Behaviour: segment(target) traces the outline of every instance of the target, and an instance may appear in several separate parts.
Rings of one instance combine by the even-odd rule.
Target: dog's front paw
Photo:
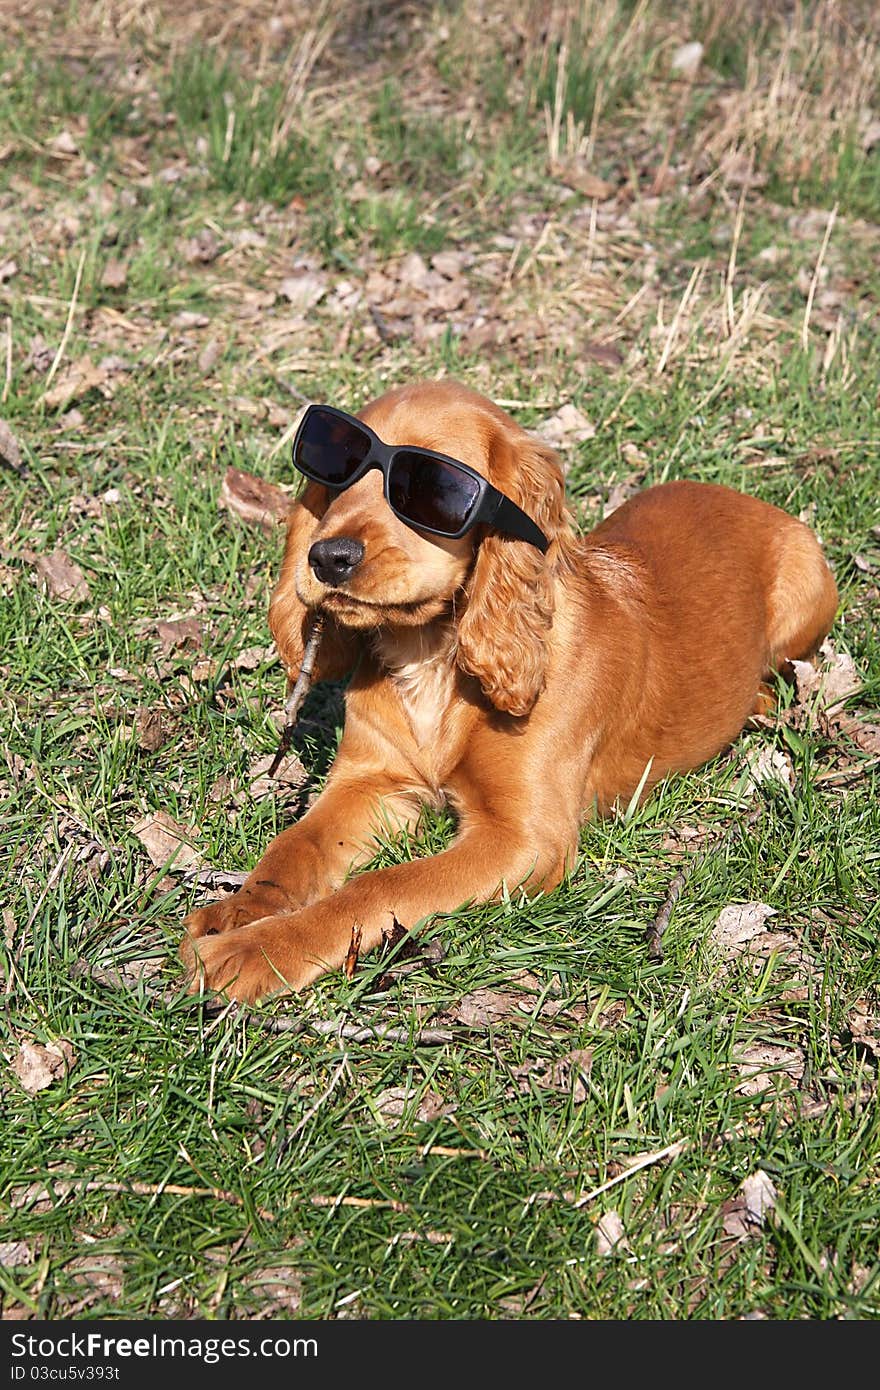
[[[190,938],[218,935],[235,930],[247,924],[275,914],[290,906],[283,891],[275,885],[267,883],[243,888],[228,897],[208,904],[190,913],[184,920],[184,926]],[[182,949],[186,948],[185,940]]]
[[[307,980],[297,963],[291,940],[292,917],[274,917],[248,924],[235,931],[226,931],[219,935],[186,938],[181,948],[181,954],[192,975],[189,993],[212,990],[224,993],[227,997],[244,1002],[254,1002],[268,994],[300,989]]]

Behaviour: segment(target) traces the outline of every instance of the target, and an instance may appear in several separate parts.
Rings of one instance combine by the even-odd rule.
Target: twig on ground
[[[148,1183],[140,1181],[121,1182],[101,1179],[85,1180],[64,1178],[51,1185],[33,1185],[12,1198],[12,1206],[19,1209],[30,1202],[53,1201],[57,1197],[64,1198],[74,1192],[96,1192],[121,1195],[156,1196],[168,1195],[197,1198],[212,1198],[244,1207],[246,1202],[237,1194],[227,1190],[213,1187],[199,1187],[168,1183]],[[256,1208],[258,1215],[265,1220],[273,1220],[275,1214],[264,1208]]]
[[[836,1106],[841,1106],[848,1111],[873,1100],[877,1093],[877,1083],[869,1082],[847,1095],[840,1095],[828,1100],[805,1100],[800,1109],[800,1116],[805,1119],[812,1119],[824,1114]]]
[[[323,615],[318,614],[312,623],[305,645],[301,667],[295,683],[284,704],[285,724],[275,756],[268,772],[268,777],[274,777],[282,761],[289,749],[298,713],[311,687],[313,671],[323,631],[324,621]]]
[[[663,904],[644,934],[650,958],[659,961],[663,961],[662,937],[669,924],[671,916],[688,880],[696,867],[702,863],[708,855],[721,849],[736,831],[748,828],[755,823],[760,813],[760,807],[755,807],[741,820],[735,820],[719,836],[715,836],[678,871],[671,882]]]
[[[816,774],[814,781],[816,785],[847,785],[860,779],[880,767],[880,757],[867,760],[854,768]]]
[[[668,1158],[678,1157],[689,1145],[689,1139],[680,1139],[657,1151],[643,1155],[629,1163],[623,1171],[575,1201],[574,1207],[581,1208],[614,1186],[647,1167]]]
[[[252,1013],[247,1013],[247,1021],[272,1033],[294,1033],[306,1030],[318,1036],[335,1036],[346,1041],[361,1042],[383,1039],[396,1042],[408,1042],[414,1045],[442,1045],[454,1041],[454,1034],[448,1029],[421,1029],[413,1031],[406,1028],[383,1024],[369,1025],[351,1023],[346,1025],[337,1020],[317,1020],[309,1022],[301,1019],[284,1019]]]
[[[663,961],[662,936],[668,926],[674,907],[685,885],[688,875],[697,860],[692,860],[687,868],[678,872],[672,880],[664,903],[646,932],[646,940],[649,956],[654,959]]]
[[[342,1195],[338,1196],[315,1194],[310,1199],[312,1206],[333,1208],[344,1206],[366,1209],[384,1208],[403,1213],[411,1212],[410,1205],[395,1199],[382,1199],[362,1198]]]
[[[337,1037],[345,1041],[362,1042],[385,1039],[391,1042],[402,1042],[417,1046],[439,1046],[454,1042],[456,1036],[450,1029],[430,1028],[413,1030],[395,1025],[344,1023],[340,1020],[308,1020],[302,1017],[281,1017],[252,1011],[244,1006],[217,999],[218,1021],[225,1017],[238,1018],[268,1033],[294,1035],[306,1031],[318,1037]],[[103,987],[118,990],[128,989],[128,983],[120,973],[109,966],[80,959],[74,967],[74,973],[92,980]],[[169,1002],[174,997],[148,978],[142,978],[144,991],[158,1002]],[[207,1001],[207,1010],[213,1011],[214,1001]],[[468,1031],[485,1031],[470,1024]]]

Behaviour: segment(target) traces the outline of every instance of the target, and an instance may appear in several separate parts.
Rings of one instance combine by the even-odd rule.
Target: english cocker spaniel
[[[405,385],[374,400],[355,417],[329,406],[309,406],[294,441],[294,462],[308,481],[290,516],[281,575],[268,614],[276,645],[291,679],[301,667],[305,634],[316,613],[325,619],[315,678],[349,679],[344,734],[324,791],[301,820],[274,839],[238,893],[191,913],[183,948],[196,988],[209,987],[248,1002],[277,990],[297,990],[344,963],[357,930],[362,952],[376,947],[391,930],[509,890],[550,891],[574,863],[582,822],[677,771],[694,768],[723,750],[767,699],[766,680],[785,660],[810,656],[825,636],[837,611],[837,588],[816,538],[804,524],[778,508],[720,485],[674,480],[636,494],[586,536],[574,534],[557,457],[487,399],[453,381]],[[454,843],[431,857],[359,874],[352,872],[375,855],[375,834],[390,824],[412,828],[422,804],[446,802],[458,820]]]

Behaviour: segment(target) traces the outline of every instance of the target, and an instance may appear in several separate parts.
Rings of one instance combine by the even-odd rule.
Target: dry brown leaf
[[[777,1191],[770,1177],[762,1169],[758,1169],[744,1180],[735,1196],[727,1200],[721,1207],[722,1225],[725,1233],[734,1237],[750,1237],[756,1235],[775,1208]]]
[[[764,930],[764,924],[769,917],[776,915],[776,910],[760,901],[741,904],[731,904],[723,908],[711,932],[711,938],[727,956],[732,956],[740,953],[748,941],[757,936]]]
[[[50,554],[38,557],[35,562],[35,570],[44,588],[54,597],[64,601],[86,601],[90,596],[89,587],[82,571],[76,562],[72,561],[63,549],[57,549]]]
[[[0,460],[4,461],[15,470],[19,469],[21,465],[21,451],[17,440],[10,427],[4,420],[0,419]]]
[[[223,344],[220,339],[212,338],[205,345],[198,356],[198,371],[203,375],[209,374],[221,358],[223,351]]]
[[[790,662],[796,677],[798,700],[803,705],[815,697],[820,709],[829,710],[860,690],[862,682],[856,671],[852,657],[845,653],[838,653],[827,640],[820,649],[822,664],[818,669],[809,662],[794,660]]]
[[[171,321],[172,326],[181,329],[188,329],[206,327],[212,322],[209,317],[202,313],[191,311],[183,310],[174,315]]]
[[[167,731],[165,727],[162,711],[157,709],[139,709],[135,716],[135,738],[138,746],[146,751],[153,752],[157,751],[167,740]]]
[[[226,471],[221,487],[219,502],[220,507],[229,510],[249,524],[257,524],[269,530],[288,517],[291,507],[291,500],[281,488],[265,480],[230,466]]]
[[[79,148],[76,139],[70,131],[65,129],[47,142],[47,148],[54,154],[64,156],[73,156],[77,154]]]
[[[850,1014],[848,1019],[850,1031],[853,1041],[870,1052],[876,1057],[880,1057],[880,1015],[872,1011],[865,1001],[860,1000]]]
[[[573,403],[565,403],[551,416],[540,424],[534,432],[539,439],[555,448],[574,445],[594,437],[596,431],[591,421]]]
[[[549,1075],[551,1083],[556,1089],[570,1093],[575,1104],[583,1103],[587,1099],[588,1093],[586,1082],[592,1070],[593,1058],[592,1049],[576,1049],[552,1064]]]
[[[65,1040],[59,1040],[46,1046],[39,1043],[27,1041],[21,1044],[19,1053],[12,1064],[12,1069],[25,1091],[31,1096],[50,1086],[69,1072],[76,1064],[76,1056],[70,1043]]]
[[[231,661],[232,668],[247,671],[253,671],[277,656],[274,646],[254,646],[244,649]]]
[[[220,244],[214,232],[209,228],[204,228],[195,236],[178,242],[179,249],[184,260],[191,264],[208,264],[214,261],[220,253]]]
[[[791,789],[793,785],[793,767],[790,756],[782,750],[768,744],[755,747],[748,752],[745,759],[748,770],[749,781],[754,788],[769,782],[779,782]]]
[[[603,505],[603,518],[611,515],[639,490],[639,480],[635,478],[627,478],[613,485]]]
[[[624,1226],[619,1213],[615,1210],[609,1210],[600,1217],[596,1229],[596,1241],[597,1253],[601,1256],[608,1256],[615,1253],[622,1253],[628,1249]]]
[[[322,300],[327,291],[327,276],[307,270],[281,280],[279,291],[300,314],[304,314]]]
[[[412,1089],[404,1087],[390,1087],[382,1091],[374,1099],[373,1103],[382,1122],[392,1128],[411,1106]],[[422,1095],[412,1118],[423,1123],[428,1123],[450,1112],[454,1108],[445,1103],[439,1094],[429,1089]]]
[[[779,1081],[784,1076],[797,1081],[803,1076],[805,1066],[804,1054],[800,1048],[787,1048],[777,1044],[757,1043],[751,1045],[734,1048],[733,1058],[740,1074],[744,1079],[736,1088],[738,1093],[749,1096],[758,1095],[774,1086],[774,1077]]]
[[[493,1024],[513,1015],[522,1015],[524,1006],[527,1009],[533,1004],[528,995],[497,991],[484,987],[465,996],[448,1012],[453,1019],[467,1026],[479,1028]]]
[[[101,287],[109,289],[121,289],[126,286],[128,269],[127,263],[121,259],[111,258],[105,264],[101,277]]]
[[[138,821],[131,829],[144,846],[152,864],[157,868],[162,869],[171,866],[176,873],[204,867],[205,860],[192,843],[198,833],[195,828],[182,826],[164,811],[159,811]]]
[[[863,721],[846,713],[836,715],[835,722],[837,727],[863,751],[872,756],[880,755],[880,725]]]
[[[54,385],[44,393],[42,400],[46,408],[63,410],[74,400],[82,399],[92,391],[105,386],[108,379],[107,371],[94,363],[89,356],[83,356],[70,364],[58,374]]]
[[[31,1248],[25,1241],[12,1241],[0,1242],[0,1266],[8,1268],[15,1268],[34,1263],[34,1254]]]
[[[587,339],[580,346],[581,351],[590,359],[598,362],[607,367],[618,367],[624,362],[624,355],[621,349],[613,342],[602,341]]]
[[[609,199],[615,191],[613,185],[595,174],[579,159],[573,158],[565,160],[551,162],[551,173],[565,185],[587,197],[601,201]]]
[[[671,71],[680,75],[688,81],[693,81],[698,73],[704,51],[703,44],[698,41],[692,41],[678,47],[672,56],[670,63]]]
[[[202,630],[200,622],[194,616],[180,619],[157,621],[155,628],[164,656],[169,655],[173,650],[188,645],[198,649],[202,643]]]

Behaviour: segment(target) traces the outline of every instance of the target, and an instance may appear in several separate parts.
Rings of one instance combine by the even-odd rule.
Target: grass
[[[275,750],[283,677],[267,648],[266,606],[280,556],[280,535],[248,527],[217,505],[226,465],[292,485],[283,438],[305,397],[356,407],[394,382],[449,371],[499,399],[530,429],[571,401],[594,423],[594,437],[561,448],[581,524],[597,522],[614,491],[681,476],[724,482],[806,515],[822,536],[842,592],[834,646],[852,656],[863,685],[846,703],[861,728],[878,720],[877,592],[880,459],[876,153],[853,135],[850,87],[876,112],[876,24],[855,5],[843,36],[826,6],[807,6],[787,26],[781,9],[692,3],[672,11],[608,2],[562,7],[548,34],[490,7],[479,29],[467,4],[360,27],[356,4],[303,15],[286,31],[253,5],[212,21],[203,6],[157,6],[158,29],[99,28],[113,5],[19,21],[0,65],[0,258],[17,266],[0,284],[0,414],[20,444],[24,468],[3,467],[0,820],[3,964],[0,1303],[4,1318],[876,1318],[878,1314],[878,768],[826,715],[780,717],[707,767],[662,785],[641,809],[584,828],[579,866],[553,895],[462,909],[425,926],[412,956],[402,944],[294,1002],[244,1016],[213,1012],[184,995],[176,958],[183,914],[212,890],[149,860],[135,826],[160,810],[192,829],[205,865],[242,872],[323,782],[341,730],[340,691],[313,691],[297,734],[307,783],[255,796],[255,767]],[[595,206],[551,173],[545,110],[561,91],[560,134],[616,191]],[[775,910],[753,952],[726,957],[711,935],[723,908],[755,901]],[[31,1096],[10,1069],[25,1043],[71,1046],[75,1063]],[[377,864],[436,851],[454,832],[448,816],[427,813],[412,841],[388,833]],[[36,562],[59,548],[82,568],[89,597],[69,601],[41,590]],[[762,1223],[736,1223],[736,1194],[759,1169],[775,1186],[775,1211]],[[95,386],[47,405],[47,375],[70,322],[53,386],[84,356],[99,370]],[[643,940],[682,861],[691,869],[656,961]],[[704,35],[707,53],[693,91],[668,78],[675,46]],[[750,759],[772,752],[789,760],[791,782],[749,783]],[[317,277],[321,297],[303,313],[279,287],[301,273]],[[198,637],[168,650],[157,623],[195,619]],[[144,714],[162,720],[159,746],[143,746]],[[754,150],[753,183],[743,194],[741,154]],[[102,283],[109,260],[125,263],[123,284]],[[822,179],[796,167],[806,142]],[[803,101],[770,101],[774,78]]]

